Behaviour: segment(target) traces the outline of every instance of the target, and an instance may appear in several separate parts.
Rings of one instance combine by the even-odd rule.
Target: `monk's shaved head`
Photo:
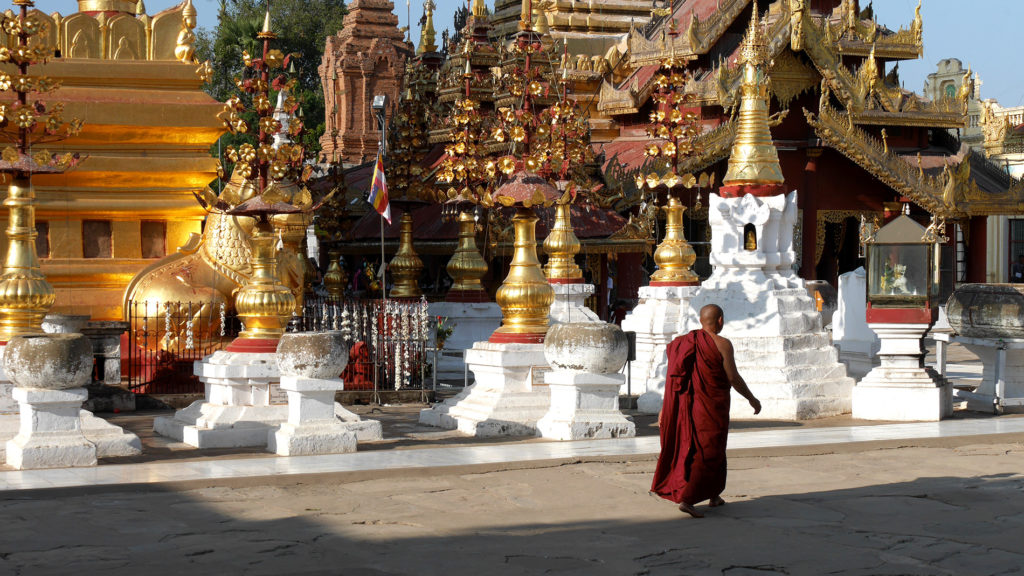
[[[720,320],[724,318],[724,314],[722,308],[714,304],[708,304],[701,308],[700,313],[700,322],[703,328],[712,328],[717,326]]]

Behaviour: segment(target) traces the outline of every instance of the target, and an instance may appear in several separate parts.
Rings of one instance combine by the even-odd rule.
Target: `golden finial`
[[[413,219],[411,213],[407,211],[403,215],[400,222],[400,240],[398,249],[395,256],[391,261],[388,267],[392,272],[394,279],[394,286],[389,294],[391,298],[406,299],[418,299],[422,294],[418,281],[424,265],[413,247]]]
[[[277,34],[272,31],[271,22],[271,18],[269,8],[265,14],[263,26],[261,32],[256,36],[260,39],[277,39]],[[187,0],[190,2],[192,0]]]
[[[669,196],[668,205],[664,208],[666,215],[665,238],[655,251],[654,258],[658,268],[651,276],[651,285],[698,285],[699,277],[690,269],[696,260],[695,251],[685,238],[683,227],[683,214],[686,209],[675,196]]]
[[[135,12],[136,16],[141,16],[146,15],[146,8],[143,0],[138,0]]]
[[[461,212],[459,216],[459,233],[458,246],[447,266],[447,271],[454,281],[449,291],[463,295],[467,292],[483,292],[484,289],[479,280],[488,272],[488,266],[480,254],[475,242],[476,226],[474,216],[467,212]]]
[[[755,0],[750,26],[741,51],[742,72],[741,95],[737,134],[729,161],[728,170],[723,182],[726,186],[751,184],[782,184],[784,180],[769,126],[769,102],[766,49],[759,30],[757,4]]]
[[[482,18],[487,16],[487,8],[485,0],[474,0],[472,5],[472,9],[471,11],[473,16],[478,18]]]
[[[555,223],[544,243],[544,248],[549,257],[545,270],[546,275],[549,281],[581,281],[582,273],[575,261],[575,256],[582,248],[579,240],[574,233],[571,221],[571,203],[557,204]]]
[[[433,0],[425,0],[424,5],[425,17],[426,21],[422,29],[417,54],[421,54],[438,51],[435,43],[436,35],[433,19],[433,13],[435,6]]]

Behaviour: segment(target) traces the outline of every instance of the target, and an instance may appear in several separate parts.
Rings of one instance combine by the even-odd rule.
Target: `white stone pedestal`
[[[154,432],[199,448],[216,448],[266,446],[270,434],[288,419],[288,404],[279,392],[280,377],[275,354],[237,353],[219,351],[196,363],[195,369],[206,390],[204,399],[176,412],[173,417],[159,417],[154,420]],[[374,441],[383,438],[379,421],[364,420],[335,403],[335,416],[361,441]]]
[[[266,446],[269,431],[276,429],[287,417],[287,407],[282,398],[272,398],[272,386],[280,380],[275,353],[234,353],[221,350],[195,363],[195,371],[205,388],[205,399],[176,412],[173,417],[160,417],[154,420],[154,429],[158,434],[178,440],[198,448],[212,448]]]
[[[452,334],[445,343],[445,350],[467,350],[473,347],[476,342],[487,340],[490,336],[501,324],[501,311],[497,304],[492,302],[475,303],[461,302],[436,302],[429,305],[428,312],[434,316],[447,317],[454,325]],[[462,357],[438,355],[437,379],[461,381],[465,374],[465,367]]]
[[[543,382],[543,373],[549,370],[542,344],[498,344],[481,341],[466,353],[466,361],[475,376],[475,383],[456,396],[421,412],[419,420],[421,424],[459,431],[473,436],[484,437],[537,435],[537,422],[547,413],[550,403],[549,389]]]
[[[545,382],[550,390],[550,407],[547,413],[536,425],[542,437],[560,440],[629,437],[635,436],[635,424],[623,416],[619,409],[619,391],[625,380],[622,374],[594,374],[555,370],[545,374]]]
[[[13,395],[14,384],[7,376],[3,364],[3,355],[6,345],[0,345],[0,417],[7,415],[18,415],[18,403],[14,400]]]
[[[334,397],[337,390],[343,389],[343,381],[339,379],[314,379],[285,375],[281,379],[280,387],[288,394],[288,419],[276,430],[268,434],[268,450],[284,456],[355,452],[357,443],[356,434],[336,419]]]
[[[80,408],[89,395],[83,387],[64,390],[52,390],[16,387],[12,396],[20,403],[20,428],[18,434],[6,444],[6,463],[17,469],[34,469],[95,466],[97,462],[97,447],[87,440],[81,431]]]
[[[866,273],[863,267],[839,276],[837,309],[832,318],[832,328],[833,344],[839,348],[839,358],[847,367],[849,375],[858,380],[862,378],[881,362],[877,355],[880,345],[878,337],[868,326],[866,319]]]
[[[549,319],[551,324],[566,323],[602,322],[598,315],[586,306],[585,300],[594,294],[595,288],[593,284],[576,283],[572,284],[550,283],[555,295],[555,299],[550,309]]]
[[[677,336],[699,327],[698,312],[691,303],[699,291],[699,287],[645,286],[639,290],[639,303],[622,322],[622,330],[636,332],[636,360],[632,363],[630,388],[633,394],[639,394],[638,408],[641,413],[654,414],[660,412],[667,371],[666,346]],[[627,394],[626,386],[622,386],[620,393]]]
[[[853,391],[853,417],[858,419],[904,421],[936,421],[952,415],[952,386],[933,369],[923,365],[924,351],[922,345],[922,339],[930,324],[889,324],[873,323],[869,326],[879,336],[881,343],[879,354],[881,365],[875,368],[857,384]]]

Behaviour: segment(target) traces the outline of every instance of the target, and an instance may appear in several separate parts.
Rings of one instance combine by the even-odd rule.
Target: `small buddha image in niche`
[[[757,241],[755,228],[753,224],[746,224],[744,227],[744,249],[748,251],[757,251]]]

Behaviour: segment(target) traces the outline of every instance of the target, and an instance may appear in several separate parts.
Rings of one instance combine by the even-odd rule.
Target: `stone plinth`
[[[452,333],[445,343],[445,350],[470,350],[476,342],[486,341],[501,324],[501,311],[499,306],[492,302],[435,302],[428,305],[429,315],[447,317],[454,325]],[[465,365],[461,357],[438,356],[437,379],[454,380],[462,380],[465,373]]]
[[[639,303],[622,322],[622,330],[636,332],[636,358],[631,367],[631,392],[639,395],[638,408],[643,413],[658,413],[661,408],[667,370],[667,346],[676,336],[698,327],[697,310],[693,309],[691,302],[699,292],[699,287],[645,286],[639,290]],[[626,394],[625,384],[619,392]]]
[[[475,378],[475,383],[457,396],[420,412],[420,424],[449,429],[456,429],[466,434],[481,437],[512,436],[537,436],[537,423],[546,413],[550,404],[548,387],[543,384],[543,373],[549,370],[542,344],[500,344],[481,341],[466,353],[466,361]]]
[[[545,382],[550,390],[550,408],[536,426],[543,437],[561,440],[596,438],[629,437],[635,436],[635,425],[620,413],[618,395],[626,377],[618,373],[624,365],[628,356],[628,341],[621,329],[613,324],[588,322],[552,325],[545,340],[545,357],[553,371],[545,373]]]
[[[856,379],[861,379],[873,368],[881,363],[877,355],[880,345],[878,337],[868,326],[866,319],[866,273],[863,266],[853,271],[840,275],[838,293],[838,307],[832,318],[832,326],[833,344],[839,348],[839,359],[847,366],[848,374]]]
[[[882,363],[861,380],[853,390],[852,399],[853,417],[858,419],[904,421],[936,421],[952,415],[952,386],[934,370],[923,365],[924,351],[922,345],[922,338],[929,328],[930,324],[895,324],[871,323],[870,327],[880,338],[881,346],[878,354]]]
[[[618,374],[601,374],[572,372],[556,370],[545,374],[545,382],[550,390],[551,407],[536,426],[542,437],[559,440],[629,437],[635,436],[635,424],[624,416],[619,409],[619,391],[625,382],[625,376]]]
[[[17,469],[34,469],[95,466],[97,462],[96,446],[87,440],[81,430],[80,407],[89,394],[83,387],[63,390],[53,390],[18,387],[14,389],[14,399],[19,402],[21,412],[19,433],[6,443],[6,463]]]
[[[86,326],[90,319],[90,315],[49,314],[45,316],[41,326],[45,333],[54,334],[62,334],[81,333],[83,328]]]
[[[98,381],[109,386],[119,386],[121,382],[121,337],[128,329],[128,323],[117,321],[90,321],[79,331],[88,337],[92,343],[94,356],[97,366]]]
[[[284,456],[299,455],[344,453],[356,451],[357,435],[336,418],[334,398],[336,391],[343,389],[343,381],[339,379],[320,379],[283,375],[279,386],[288,394],[288,419],[275,431],[270,432],[267,439],[268,450]]]
[[[585,301],[594,294],[595,288],[593,284],[575,283],[568,284],[562,283],[551,283],[556,297],[550,309],[549,320],[552,325],[557,324],[591,322],[602,322],[599,316],[585,305]]]
[[[174,417],[159,417],[154,420],[154,429],[158,434],[178,440],[199,448],[267,446],[269,435],[288,419],[288,405],[279,393],[280,376],[275,353],[256,354],[219,351],[196,363],[196,372],[205,386],[205,398],[175,413]],[[380,422],[364,420],[335,403],[335,414],[357,437],[359,441],[381,440]]]
[[[0,346],[0,418],[10,415],[17,415],[18,411],[18,404],[13,397],[13,390],[14,386],[13,382],[9,379],[3,366],[3,359],[6,343]]]
[[[272,384],[275,388],[280,378],[274,353],[234,353],[221,350],[195,363],[195,372],[205,387],[205,398],[179,411],[172,417],[160,417],[154,420],[154,429],[158,434],[178,440],[199,448],[266,446],[269,431],[275,430],[287,417],[287,405],[272,398]]]

